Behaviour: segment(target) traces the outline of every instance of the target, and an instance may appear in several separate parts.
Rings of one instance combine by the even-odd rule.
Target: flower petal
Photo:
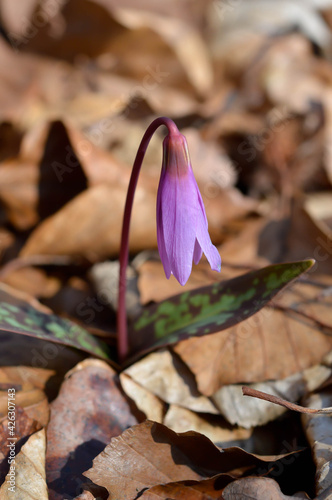
[[[170,175],[166,171],[161,192],[161,201],[160,205],[161,217],[161,225],[164,237],[165,251],[169,261],[171,270],[174,275],[181,285],[185,284],[191,274],[194,248],[196,238],[195,229],[195,218],[197,210],[196,203],[193,204],[193,197],[195,193],[191,182],[187,180],[187,176],[180,175],[181,177]]]
[[[163,182],[165,174],[162,170],[157,195],[157,237],[158,249],[163,266],[166,277],[169,279],[171,274],[171,268],[169,260],[167,254],[165,246],[164,234],[163,227],[162,216],[161,201]]]
[[[202,256],[203,252],[199,244],[197,239],[196,238],[195,244],[193,258],[195,264],[197,265],[199,262]]]
[[[201,220],[197,222],[196,233],[196,238],[210,265],[212,270],[220,272],[221,268],[221,258],[219,253],[216,247],[212,243],[209,235],[208,230],[204,223],[204,217],[201,213]]]

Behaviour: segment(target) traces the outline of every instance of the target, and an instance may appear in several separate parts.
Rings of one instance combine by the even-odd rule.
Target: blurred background
[[[205,202],[211,235],[225,262],[234,265],[251,267],[273,262],[314,257],[317,261],[316,270],[322,274],[331,273],[332,204],[331,199],[332,163],[332,30],[332,1],[297,0],[189,0],[161,2],[154,0],[27,0],[20,2],[1,0],[0,79],[0,259],[3,281],[51,304],[53,309],[76,315],[91,280],[86,274],[97,263],[118,257],[122,214],[132,163],[144,130],[155,117],[165,115],[173,119],[188,140],[193,168]],[[156,249],[155,202],[161,163],[161,129],[148,150],[136,195],[130,241],[132,255]],[[141,301],[145,303],[180,291],[175,283],[164,280],[160,262],[145,256],[136,267],[139,273]],[[189,282],[189,288],[219,278],[211,275],[203,264]],[[75,267],[58,273],[44,265]],[[224,265],[222,278],[230,275]]]

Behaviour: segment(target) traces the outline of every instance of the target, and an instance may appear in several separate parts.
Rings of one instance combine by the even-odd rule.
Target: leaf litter
[[[282,407],[242,395],[242,386],[270,394],[306,409],[331,407],[331,206],[331,2],[296,4],[292,2],[229,2],[170,2],[166,5],[151,0],[144,2],[101,0],[55,2],[28,1],[17,10],[6,0],[1,4],[0,165],[0,331],[0,495],[10,498],[7,440],[11,426],[8,416],[8,389],[15,388],[16,488],[22,498],[133,498],[244,499],[328,498],[331,487],[329,416],[310,414],[296,415]],[[223,260],[220,276],[210,271],[205,260],[195,267],[186,287],[180,287],[173,278],[166,281],[157,252],[155,205],[161,161],[161,132],[151,143],[138,185],[130,236],[131,273],[130,306],[132,359],[121,368],[115,354],[117,275],[122,215],[133,157],[146,126],[158,115],[171,116],[188,139],[192,163],[205,205],[212,240]],[[273,292],[261,302],[254,315],[252,306],[233,308],[233,324],[213,329],[211,316],[203,337],[190,337],[190,322],[162,313],[145,331],[139,326],[151,313],[172,308],[183,290],[196,308],[204,286],[208,294],[237,280],[236,301],[249,273],[257,277],[266,266],[298,261],[303,272],[309,258],[316,261],[309,271],[298,278],[272,298]],[[163,342],[155,337],[153,327],[174,322]]]

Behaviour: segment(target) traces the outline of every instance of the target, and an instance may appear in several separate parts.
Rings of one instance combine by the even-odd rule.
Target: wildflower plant
[[[212,269],[217,271],[221,270],[221,259],[217,248],[212,244],[208,231],[208,223],[202,199],[191,166],[186,138],[180,133],[173,121],[165,117],[160,117],[153,121],[147,129],[142,139],[135,158],[126,199],[121,238],[118,309],[117,323],[118,333],[118,358],[120,362],[132,361],[144,353],[165,345],[169,345],[193,335],[204,335],[225,329],[242,321],[261,309],[278,291],[313,265],[313,260],[273,265],[230,280],[180,294],[144,309],[130,327],[130,344],[128,340],[128,330],[125,301],[126,289],[126,268],[128,263],[130,218],[137,181],[146,150],[153,134],[160,125],[167,126],[168,133],[163,142],[163,160],[157,196],[156,216],[157,220],[157,238],[160,257],[167,279],[172,275],[184,286],[191,273],[193,261],[196,265],[204,253]]]
[[[152,135],[160,125],[167,126],[168,133],[163,143],[163,160],[157,198],[157,240],[162,263],[167,277],[173,274],[182,285],[186,282],[190,274],[193,262],[197,264],[204,252],[213,270],[219,270],[221,261],[219,253],[210,240],[207,221],[202,199],[192,172],[186,140],[169,118],[158,118],[147,128],[137,152],[128,189],[124,213],[121,241],[118,307],[118,352],[116,357],[105,342],[82,327],[67,319],[35,309],[32,305],[3,290],[0,299],[0,331],[33,337],[55,343],[56,352],[65,345],[81,350],[101,359],[118,361],[124,366],[132,363],[146,353],[165,346],[169,346],[190,337],[206,335],[229,328],[248,318],[258,311],[284,287],[315,264],[313,260],[271,265],[225,281],[218,281],[218,273],[214,284],[181,293],[157,303],[146,306],[127,324],[125,301],[126,289],[126,269],[128,261],[129,226],[134,194],[144,155]],[[40,363],[39,354],[35,354],[36,362]]]

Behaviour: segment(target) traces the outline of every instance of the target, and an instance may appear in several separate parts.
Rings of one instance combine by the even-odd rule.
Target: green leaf
[[[307,260],[291,263],[272,265],[229,280],[180,294],[146,308],[132,323],[129,329],[130,351],[133,356],[130,361],[144,353],[160,347],[173,344],[193,336],[202,336],[226,329],[239,323],[257,312],[290,282],[312,267],[314,260]]]
[[[17,333],[53,342],[59,343],[87,352],[99,358],[107,360],[110,359],[108,353],[109,349],[107,345],[92,335],[85,329],[68,320],[53,314],[44,313],[34,308],[28,303],[1,290],[0,291],[0,331]]]

